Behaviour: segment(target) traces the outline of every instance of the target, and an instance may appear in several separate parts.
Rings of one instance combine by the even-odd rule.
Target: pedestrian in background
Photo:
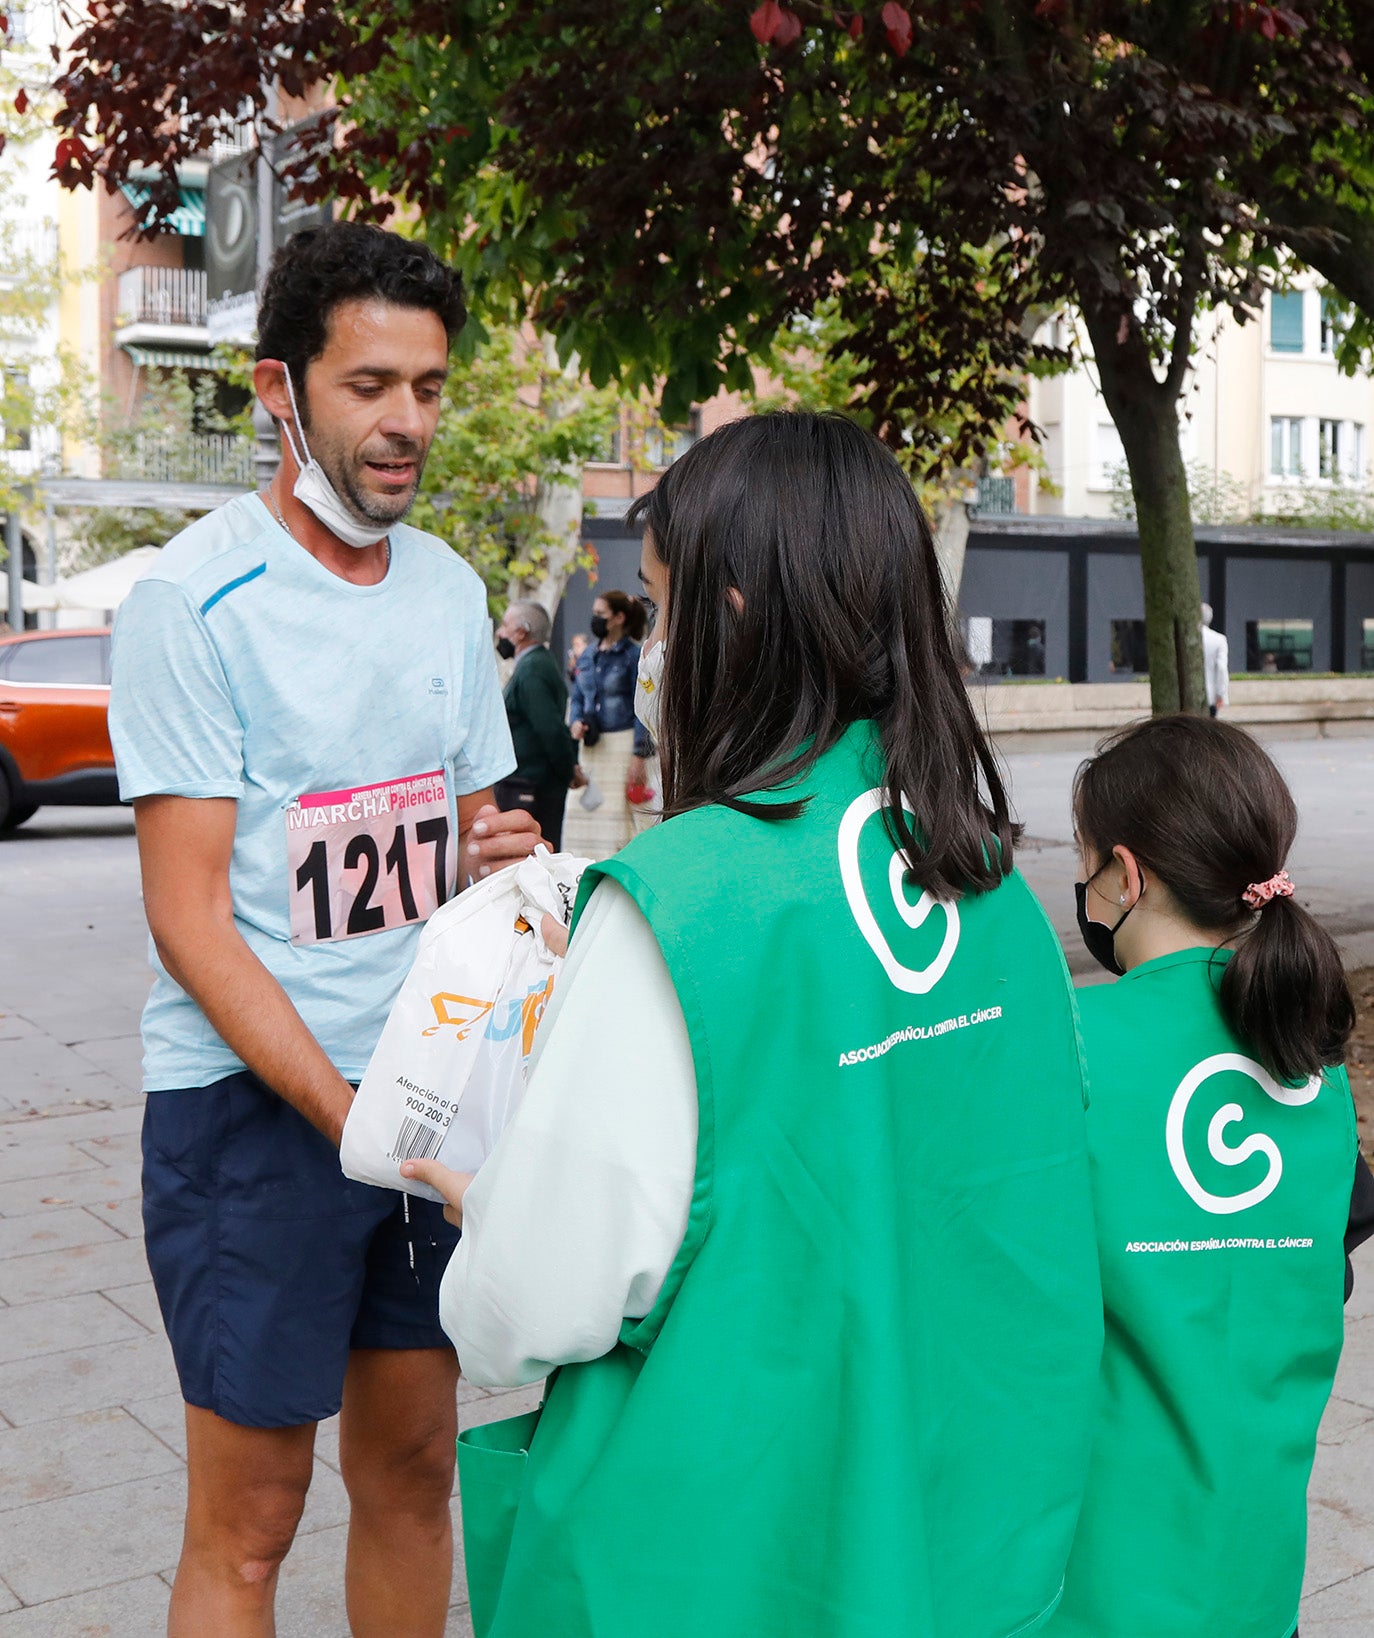
[[[1210,716],[1217,717],[1219,710],[1229,705],[1229,645],[1224,635],[1212,628],[1213,610],[1210,604],[1202,603],[1201,608],[1205,692]]]
[[[512,602],[496,631],[496,652],[516,664],[504,688],[504,701],[516,759],[516,771],[495,786],[495,799],[502,811],[520,809],[532,815],[552,852],[560,849],[567,792],[577,763],[578,749],[566,722],[568,689],[560,669],[547,647],[552,626],[545,608],[534,601]]]
[[[578,659],[570,700],[571,734],[580,744],[580,768],[604,798],[599,807],[590,811],[578,803],[569,808],[566,826],[569,850],[593,859],[608,857],[627,843],[634,829],[627,787],[644,785],[652,746],[648,733],[633,715],[641,641],[646,628],[646,611],[639,599],[620,590],[611,590],[596,597],[590,622],[592,638]]]
[[[1011,861],[1016,837],[996,765],[958,673],[933,539],[907,477],[879,441],[840,417],[780,413],[731,422],[686,452],[643,503],[642,575],[665,638],[656,686],[670,818],[586,877],[570,955],[539,1033],[526,1099],[473,1184],[431,1161],[405,1165],[463,1207],[464,1233],[440,1306],[472,1379],[515,1384],[556,1372],[525,1463],[496,1453],[492,1483],[525,1484],[502,1581],[477,1480],[463,1487],[474,1627],[481,1638],[904,1638],[1037,1632],[1057,1600],[1086,1476],[1102,1329],[1083,1111],[1085,1093],[1072,994],[1055,935]]]
[[[1355,1016],[1340,956],[1330,936],[1297,902],[1284,865],[1296,831],[1296,807],[1272,759],[1241,729],[1184,715],[1154,719],[1117,735],[1079,772],[1073,807],[1083,875],[1076,892],[1086,948],[1120,980],[1077,992],[1091,1089],[1088,1124],[1106,1317],[1106,1345],[1092,1470],[1059,1612],[1045,1630],[1050,1638],[1286,1638],[1295,1631],[1304,1572],[1307,1488],[1319,1427],[1341,1352],[1349,1248],[1370,1233],[1372,1181],[1359,1155],[1354,1107],[1342,1058]]]

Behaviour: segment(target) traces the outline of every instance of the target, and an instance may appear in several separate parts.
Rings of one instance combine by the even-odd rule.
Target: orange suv
[[[0,638],[0,834],[23,823],[42,805],[104,805],[118,802],[117,780],[107,722],[110,670],[110,631],[106,629],[70,631],[45,631]]]

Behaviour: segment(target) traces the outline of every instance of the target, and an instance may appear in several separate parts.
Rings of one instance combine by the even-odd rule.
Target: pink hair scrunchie
[[[1266,881],[1249,885],[1242,895],[1243,900],[1250,908],[1259,909],[1274,897],[1291,897],[1294,892],[1294,885],[1286,871],[1280,871]]]

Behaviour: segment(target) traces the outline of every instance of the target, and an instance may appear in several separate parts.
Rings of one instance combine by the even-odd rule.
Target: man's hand
[[[586,730],[586,724],[582,719],[578,719],[571,724],[570,731],[572,737],[579,742],[583,740]]]
[[[627,772],[627,784],[632,785],[642,785],[646,784],[647,771],[645,758],[633,753],[629,760]]]
[[[474,1174],[456,1172],[433,1160],[406,1160],[400,1167],[401,1176],[426,1184],[442,1195],[445,1201],[444,1218],[452,1224],[461,1228],[463,1200]]]
[[[569,781],[571,790],[577,790],[585,788],[589,782],[587,776],[580,766],[575,766]]]
[[[481,880],[503,867],[514,864],[531,855],[543,838],[537,822],[526,810],[500,811],[492,801],[490,792],[483,792],[459,800],[459,826],[461,842],[460,880]]]

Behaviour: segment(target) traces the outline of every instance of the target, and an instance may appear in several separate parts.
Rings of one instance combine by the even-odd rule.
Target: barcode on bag
[[[399,1162],[412,1159],[424,1159],[429,1157],[437,1150],[444,1134],[441,1130],[415,1119],[407,1118],[403,1121],[390,1157]]]

